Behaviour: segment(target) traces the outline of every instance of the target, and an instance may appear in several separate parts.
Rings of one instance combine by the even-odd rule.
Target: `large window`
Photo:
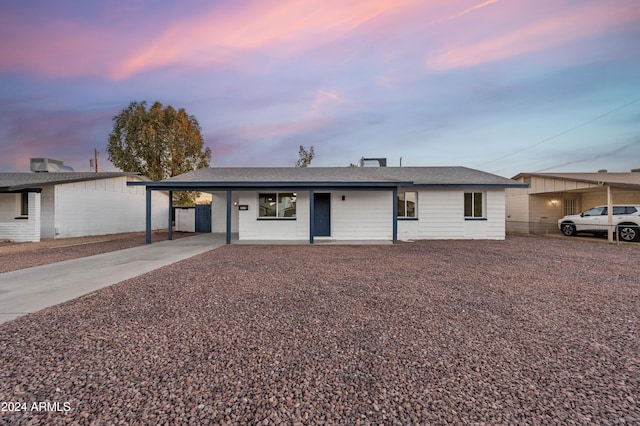
[[[417,192],[398,192],[397,207],[398,211],[397,214],[398,218],[417,218],[417,214],[416,210],[417,204]]]
[[[464,214],[465,218],[482,218],[486,217],[485,211],[484,194],[480,192],[465,192],[464,195]]]
[[[296,218],[296,193],[259,193],[259,218]]]

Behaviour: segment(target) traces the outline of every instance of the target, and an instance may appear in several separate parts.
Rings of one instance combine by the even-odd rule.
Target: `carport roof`
[[[594,184],[616,186],[621,187],[640,188],[640,172],[635,171],[631,172],[607,172],[585,173],[521,173],[513,177],[514,181],[520,178],[533,177],[537,177],[551,179],[556,179]]]
[[[162,181],[144,184],[152,189],[193,187],[200,188],[208,186],[217,187],[284,186],[288,185],[298,187],[307,186],[311,187],[328,186],[380,186],[384,187],[403,186],[463,186],[508,187],[527,187],[522,183],[506,178],[481,171],[464,167],[310,167],[306,168],[284,167],[250,167],[246,168],[204,168],[182,174]]]
[[[136,173],[112,172],[42,172],[38,173],[32,172],[25,172],[23,173],[0,173],[0,192],[13,192],[31,189],[42,188],[43,186],[77,182],[103,179],[126,176],[135,176],[147,181],[149,179]]]

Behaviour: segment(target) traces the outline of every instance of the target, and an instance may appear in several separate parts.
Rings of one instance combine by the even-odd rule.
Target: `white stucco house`
[[[61,238],[129,232],[139,232],[146,230],[145,217],[145,191],[142,187],[127,185],[131,182],[148,182],[147,178],[134,173],[110,172],[31,172],[27,173],[0,173],[0,240],[9,240],[17,242],[36,242],[43,238]],[[158,191],[153,194],[154,206],[151,212],[151,228],[156,229],[167,228],[169,207],[168,193]]]
[[[150,242],[152,194],[158,191],[193,190],[212,193],[212,232],[225,232],[229,244],[232,235],[237,233],[239,240],[300,240],[312,243],[320,239],[341,240],[372,240],[391,241],[415,239],[490,239],[501,240],[505,238],[505,189],[527,187],[523,183],[477,170],[463,167],[311,167],[307,168],[204,168],[161,181],[144,183],[147,193],[147,241]]]

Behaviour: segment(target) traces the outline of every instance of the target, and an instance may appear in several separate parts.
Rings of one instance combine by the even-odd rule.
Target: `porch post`
[[[231,224],[232,204],[232,194],[231,190],[227,190],[226,195],[226,244],[231,244]]]
[[[173,202],[172,204],[173,191],[169,191],[169,202],[168,223],[168,240],[172,240],[172,218]]]
[[[152,226],[151,219],[151,210],[152,206],[151,199],[151,195],[152,193],[150,188],[146,186],[146,244],[151,244],[151,230]]]
[[[310,188],[309,193],[309,200],[310,222],[309,228],[310,232],[309,241],[310,244],[314,244],[314,231],[315,233],[314,224],[314,190]]]
[[[392,208],[393,214],[392,212],[393,217],[392,224],[393,222],[392,229],[392,241],[394,244],[397,242],[398,226],[397,215],[398,217],[398,208],[397,204],[398,194],[398,188],[394,187],[392,191]]]
[[[607,190],[608,222],[608,240],[609,242],[613,242],[613,232],[614,234],[613,225],[613,206],[612,199],[611,186],[607,184]],[[618,235],[618,242],[619,240],[620,239]]]

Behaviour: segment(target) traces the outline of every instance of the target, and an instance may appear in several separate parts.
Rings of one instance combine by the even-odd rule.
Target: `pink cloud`
[[[556,10],[553,14],[544,16],[536,20],[495,35],[489,34],[479,41],[460,42],[456,45],[448,44],[439,49],[438,53],[427,58],[427,69],[439,71],[468,67],[552,48],[563,45],[606,32],[609,29],[640,20],[637,6],[631,3],[617,4],[615,8],[606,2],[593,2],[576,7],[570,4],[566,9]],[[523,11],[519,4],[519,10],[510,12],[519,14],[520,19],[538,15],[537,10]],[[502,10],[495,28],[499,28],[499,22],[509,22]],[[485,14],[481,19],[490,21],[493,16]],[[467,37],[478,36],[470,30]]]
[[[279,54],[292,53],[336,40],[351,30],[389,11],[419,0],[361,0],[346,2],[339,0],[284,0],[276,3],[255,1],[243,10],[217,9],[202,17],[177,22],[164,31],[162,35],[120,64],[114,74],[114,78],[124,78],[144,70],[179,63],[186,63],[199,66],[224,62],[236,53],[278,46]]]
[[[295,121],[285,122],[270,124],[259,124],[244,126],[237,130],[237,134],[243,138],[247,139],[280,138],[291,135],[315,131],[323,128],[330,124],[331,120],[314,117],[309,118],[305,118]]]
[[[138,45],[153,37],[152,26],[149,22],[135,25],[135,32],[130,30],[133,25],[125,20],[97,18],[94,22],[79,19],[63,18],[48,15],[45,9],[40,16],[30,16],[9,12],[0,15],[0,35],[3,40],[3,48],[0,54],[0,69],[15,72],[27,72],[42,76],[54,77],[101,76],[108,75],[113,64],[117,63]]]
[[[72,161],[78,158],[89,158],[94,148],[100,149],[105,143],[106,138],[95,142],[91,136],[92,130],[104,123],[109,123],[111,114],[103,111],[75,112],[53,112],[41,110],[29,112],[9,112],[0,122],[5,128],[2,143],[8,146],[16,146],[20,149],[5,149],[5,155],[2,160],[17,166],[17,171],[29,171],[29,157],[47,157],[62,160],[73,167]],[[85,163],[83,159],[81,166]]]
[[[170,16],[146,13],[138,7],[114,7],[108,1],[103,7],[103,14],[93,21],[58,17],[63,13],[48,17],[27,16],[9,12],[0,15],[0,33],[4,41],[0,61],[0,69],[15,71],[28,71],[39,75],[59,77],[90,76],[106,76],[119,80],[147,70],[169,66],[200,67],[237,62],[244,52],[267,49],[277,46],[277,54],[286,55],[336,40],[355,28],[388,12],[413,4],[419,4],[419,0],[357,0],[346,2],[339,0],[283,0],[276,3],[251,0],[241,8],[234,2],[220,5],[196,17]]]
[[[120,3],[109,0],[100,5],[101,13],[94,21],[66,18],[63,11],[48,17],[45,10],[40,17],[24,16],[8,11],[0,15],[0,35],[3,40],[0,69],[57,77],[98,76],[121,80],[143,72],[163,67],[198,68],[226,65],[243,66],[247,53],[260,52],[272,57],[288,57],[345,39],[355,31],[367,28],[357,35],[365,38],[387,63],[393,63],[403,49],[422,44],[424,49],[434,53],[425,59],[427,69],[439,71],[485,63],[550,48],[604,32],[610,28],[638,20],[639,14],[634,0],[580,2],[579,7],[571,2],[540,1],[510,2],[495,0],[351,0],[281,0],[277,2],[253,1],[220,3],[194,17],[182,14],[170,9],[151,9],[147,3]],[[384,84],[391,84],[391,76],[379,77]],[[545,6],[550,12],[542,17]]]

